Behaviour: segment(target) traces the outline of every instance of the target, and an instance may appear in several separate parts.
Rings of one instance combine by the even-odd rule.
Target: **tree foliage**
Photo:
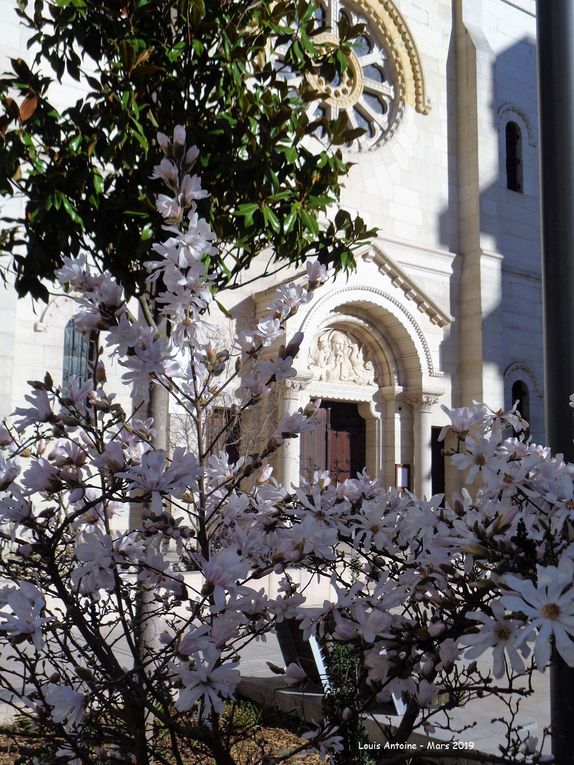
[[[362,220],[341,209],[320,227],[319,220],[337,201],[349,165],[335,148],[357,134],[344,120],[312,119],[309,105],[322,96],[311,88],[308,74],[319,71],[329,79],[346,66],[345,52],[361,28],[342,23],[340,48],[320,46],[315,41],[319,25],[314,4],[306,0],[259,0],[251,3],[228,0],[35,0],[18,0],[18,14],[31,33],[32,64],[18,58],[0,82],[0,193],[22,195],[27,203],[20,219],[4,219],[12,233],[5,236],[4,251],[12,255],[18,293],[46,299],[45,279],[52,279],[64,256],[87,252],[124,284],[128,294],[140,293],[146,259],[163,223],[154,206],[152,186],[153,144],[159,124],[186,124],[189,140],[199,147],[203,186],[211,193],[209,204],[200,205],[200,212],[208,218],[220,245],[218,256],[207,263],[218,287],[236,285],[238,275],[261,251],[270,250],[276,263],[300,263],[310,255],[344,268],[353,266],[353,247],[370,235]],[[77,85],[79,96],[73,105],[59,110],[59,82]]]
[[[307,279],[279,286],[264,316],[228,344],[204,317],[213,299],[201,257],[214,249],[208,223],[195,214],[181,217],[155,249],[157,259],[146,263],[149,306],[155,304],[171,331],[158,333],[151,309],[133,317],[122,287],[111,274],[96,270],[86,257],[66,258],[55,276],[79,302],[74,325],[86,334],[99,327],[102,342],[93,359],[91,380],[56,385],[49,374],[36,382],[9,426],[0,425],[0,574],[0,698],[22,716],[32,749],[27,760],[42,765],[183,763],[237,765],[232,742],[252,732],[236,722],[235,703],[241,691],[238,661],[242,651],[286,620],[326,648],[329,687],[324,706],[325,719],[303,735],[304,743],[294,751],[271,756],[260,741],[258,763],[282,762],[312,748],[344,765],[363,765],[362,715],[376,710],[386,743],[376,754],[376,763],[413,762],[412,733],[437,734],[448,741],[416,751],[420,765],[455,756],[502,765],[540,765],[547,730],[539,742],[520,721],[520,701],[534,693],[533,675],[558,657],[574,667],[574,468],[545,448],[509,435],[529,427],[516,410],[493,412],[483,405],[446,411],[456,449],[450,456],[470,486],[479,477],[483,485],[473,496],[466,488],[449,502],[441,495],[422,500],[369,478],[365,472],[337,483],[325,469],[289,488],[275,480],[269,459],[288,441],[311,430],[320,401],[284,414],[260,449],[234,458],[218,447],[248,409],[255,415],[273,390],[298,374],[302,333],[288,334],[287,323],[300,307],[320,297],[328,270],[315,260],[306,262]],[[170,453],[156,444],[155,430],[162,423],[127,413],[107,391],[104,346],[114,351],[135,400],[162,387],[194,428],[191,448],[178,446]],[[152,173],[167,183],[172,203],[158,197],[158,212],[171,219],[180,199],[193,214],[202,192],[198,178],[193,199],[185,200],[197,151],[186,146],[184,127],[176,126],[172,140],[159,136],[164,158]],[[503,713],[488,730],[504,733],[496,754],[477,751],[471,732],[473,703],[495,704]],[[330,596],[312,607],[313,586],[322,581]],[[288,664],[286,678],[305,680],[303,665]],[[126,529],[121,520],[135,504],[142,509]],[[468,706],[466,721],[457,726],[455,711]],[[217,418],[217,408],[228,405],[229,419]]]

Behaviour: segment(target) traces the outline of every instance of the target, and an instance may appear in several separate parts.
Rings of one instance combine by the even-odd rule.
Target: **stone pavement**
[[[241,653],[240,664],[242,679],[240,691],[253,700],[279,706],[285,712],[292,710],[308,719],[320,719],[321,713],[320,695],[316,694],[303,694],[288,686],[284,677],[273,674],[265,662],[269,661],[282,667],[284,663],[275,635],[268,635],[265,643],[252,643]],[[452,712],[453,725],[459,729],[468,728],[459,734],[452,735],[437,729],[432,735],[432,740],[443,741],[455,740],[472,744],[474,749],[491,754],[497,754],[499,745],[505,741],[506,729],[503,723],[496,719],[508,717],[508,710],[499,700],[489,697]],[[517,721],[524,729],[540,740],[544,729],[550,721],[549,671],[543,674],[536,673],[534,677],[535,693],[522,701]],[[368,726],[368,736],[374,740],[384,741],[377,733],[377,723]],[[550,741],[546,740],[543,750],[546,754],[550,754]],[[418,742],[430,741],[422,734],[414,738]],[[488,668],[488,662],[484,660],[478,662],[486,672]],[[464,750],[459,754],[464,757]]]
[[[309,721],[321,719],[321,698],[319,694],[304,694],[288,686],[284,677],[273,674],[267,665],[267,661],[282,667],[283,660],[276,637],[272,634],[267,636],[266,641],[254,642],[243,650],[240,659],[240,669],[242,677],[240,693],[256,701],[279,707],[286,712],[295,712]],[[495,719],[505,717],[507,710],[497,699],[487,698],[452,712],[452,717],[457,728],[471,727],[454,737],[459,741],[472,743],[475,749],[494,755],[505,738],[505,726]],[[549,671],[544,674],[534,674],[535,694],[522,701],[518,722],[534,735],[540,737],[544,729],[549,723],[550,709],[549,686]],[[0,702],[0,722],[7,722],[11,717],[11,708]],[[380,738],[374,721],[368,727],[368,735],[374,741]],[[433,740],[444,741],[452,737],[437,729],[433,734]],[[550,742],[545,741],[544,753],[550,753]],[[425,736],[416,737],[416,741],[426,741]],[[483,661],[484,671],[488,662]]]
[[[270,633],[265,641],[253,642],[243,650],[240,659],[240,669],[242,676],[241,693],[270,705],[277,704],[282,695],[289,694],[287,701],[282,699],[284,712],[292,708],[308,719],[319,719],[321,715],[321,700],[319,695],[306,694],[306,698],[302,700],[300,692],[286,689],[285,678],[272,673],[266,662],[271,662],[282,667],[283,659],[275,635]],[[453,711],[452,718],[458,728],[469,728],[458,736],[459,741],[473,742],[475,749],[493,754],[497,752],[499,746],[505,739],[505,726],[497,718],[505,717],[508,711],[498,699],[488,698]],[[544,674],[536,673],[534,677],[535,694],[522,701],[518,722],[536,736],[541,737],[543,730],[550,722],[549,671]],[[319,587],[312,593],[310,605],[319,605],[329,594],[328,587],[324,589]],[[0,702],[0,722],[4,722],[12,716],[11,708]],[[433,735],[434,739],[443,740],[451,738],[438,729]],[[490,668],[484,657],[479,662],[485,672]],[[272,592],[276,584],[270,580],[265,587]],[[5,656],[0,658],[3,668],[7,668],[7,660]],[[546,741],[544,752],[550,752],[550,742]],[[117,649],[122,653],[122,648],[118,644]]]

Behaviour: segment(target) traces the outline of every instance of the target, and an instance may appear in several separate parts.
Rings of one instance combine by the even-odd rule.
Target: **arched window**
[[[325,95],[324,100],[309,108],[308,113],[312,122],[318,122],[324,117],[331,119],[345,115],[351,128],[364,130],[363,135],[356,135],[347,144],[347,148],[361,151],[374,148],[389,138],[396,128],[404,112],[404,97],[400,83],[403,78],[399,61],[396,57],[395,46],[390,47],[382,28],[382,23],[377,23],[378,13],[367,10],[368,3],[348,2],[344,0],[317,0],[315,15],[318,27],[329,46],[338,43],[339,36],[357,25],[363,29],[354,41],[352,53],[345,54],[347,67],[340,75],[326,67],[323,72],[307,75],[307,80],[313,89]],[[275,49],[279,70],[288,81],[293,75],[285,58],[286,44],[282,44]],[[319,127],[317,133],[319,138],[325,137]]]
[[[524,420],[528,422],[530,421],[530,411],[529,390],[527,384],[522,380],[516,380],[512,386],[512,405],[518,401],[518,411]],[[525,431],[525,435],[528,435],[528,431]]]
[[[70,378],[75,377],[81,384],[90,379],[91,373],[89,366],[90,362],[93,358],[95,343],[94,337],[83,334],[75,327],[73,318],[66,324],[64,335],[63,376],[63,384],[66,385]]]
[[[510,121],[506,124],[505,142],[506,144],[506,175],[507,189],[521,193],[523,192],[523,172],[522,149],[522,136],[520,128],[516,122]]]

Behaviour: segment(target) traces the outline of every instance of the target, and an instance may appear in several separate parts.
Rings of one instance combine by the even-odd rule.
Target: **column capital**
[[[410,405],[413,409],[413,411],[418,411],[424,413],[430,413],[433,406],[437,404],[439,399],[442,394],[438,393],[424,392],[421,391],[417,392],[406,392],[401,395],[401,399]]]
[[[378,391],[378,396],[383,402],[392,401],[398,398],[403,394],[404,390],[403,386],[391,385],[390,386],[380,387]]]
[[[303,390],[307,388],[312,379],[311,376],[305,376],[299,375],[296,377],[287,379],[282,381],[282,385],[286,393],[298,393]]]

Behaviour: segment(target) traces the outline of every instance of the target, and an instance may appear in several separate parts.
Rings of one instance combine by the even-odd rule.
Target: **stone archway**
[[[403,465],[412,479],[407,487],[428,496],[430,492],[431,411],[438,398],[436,387],[429,378],[438,377],[427,341],[418,323],[406,306],[382,290],[371,286],[352,285],[329,291],[309,307],[299,326],[305,337],[297,363],[299,372],[296,379],[287,381],[284,386],[283,407],[285,412],[291,412],[315,399],[327,401],[336,409],[338,404],[351,406],[361,420],[365,454],[364,463],[370,476],[379,478],[387,485],[396,485],[397,465]],[[314,436],[289,440],[279,470],[280,478],[288,485],[297,485],[303,462],[314,463],[309,457],[310,448],[317,449],[316,467],[329,469],[325,444],[329,444],[327,435],[319,433]],[[342,439],[354,437],[349,429]],[[349,454],[349,465],[354,462]]]

